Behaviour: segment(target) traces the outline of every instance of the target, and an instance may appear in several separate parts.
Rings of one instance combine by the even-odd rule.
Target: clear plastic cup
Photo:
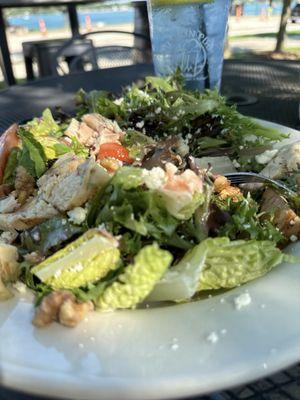
[[[225,40],[229,11],[230,0],[215,0],[211,2],[193,2],[183,3],[184,0],[176,0],[178,4],[170,4],[171,0],[148,0],[148,9],[151,37],[153,60],[156,74],[162,76],[171,74],[179,67],[184,77],[187,88],[202,90],[206,88],[215,89],[220,89],[222,72]]]

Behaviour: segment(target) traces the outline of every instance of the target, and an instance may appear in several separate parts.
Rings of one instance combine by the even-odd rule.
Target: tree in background
[[[280,22],[278,34],[277,32],[277,40],[275,50],[275,52],[282,52],[286,30],[287,23],[291,13],[291,1],[293,0],[283,0],[283,5]]]

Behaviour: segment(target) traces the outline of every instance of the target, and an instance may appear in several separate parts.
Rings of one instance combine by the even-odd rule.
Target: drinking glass
[[[162,76],[171,74],[179,67],[184,77],[187,88],[202,90],[206,88],[213,89],[220,89],[226,31],[230,4],[230,0],[214,0],[210,2],[191,0],[147,0],[153,58],[155,73]]]

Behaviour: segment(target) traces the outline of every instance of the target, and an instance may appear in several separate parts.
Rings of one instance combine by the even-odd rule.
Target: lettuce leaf
[[[180,192],[174,193],[174,191],[162,190],[158,191],[162,199],[164,205],[167,210],[171,215],[180,220],[187,220],[191,218],[197,208],[204,203],[205,199],[205,193],[195,193],[191,198],[190,193]]]
[[[121,274],[115,282],[105,290],[96,303],[98,307],[104,310],[111,310],[123,308],[135,308],[137,304],[144,300],[154,287],[155,283],[159,280],[171,263],[172,259],[172,255],[167,251],[160,249],[157,244],[154,244],[143,247],[135,258],[133,264],[127,266],[123,274]]]
[[[105,277],[110,271],[118,268],[120,260],[120,253],[118,249],[118,242],[111,236],[105,235],[100,230],[95,229],[88,231],[79,238],[60,250],[32,269],[32,273],[38,277],[43,282],[55,289],[70,289],[84,286],[97,281]]]
[[[19,163],[19,159],[21,150],[17,147],[16,147],[11,150],[5,169],[4,173],[3,182],[5,184],[12,184],[14,183],[16,170]]]
[[[195,294],[197,290],[201,271],[203,270],[208,250],[207,241],[203,241],[203,242],[195,246],[185,254],[178,264],[167,270],[159,282],[158,281],[152,291],[147,298],[147,301],[181,301],[190,299]]]
[[[36,118],[26,124],[26,129],[30,131],[33,136],[38,137],[46,136],[50,136],[58,138],[62,136],[63,132],[61,131],[60,127],[55,121],[49,108],[48,108],[43,111],[42,116],[41,118]]]
[[[22,128],[18,129],[18,135],[21,139],[22,143],[22,149],[19,160],[19,165],[21,165],[33,176],[39,178],[46,170],[47,157],[46,157],[43,146],[34,137],[30,132]]]
[[[204,269],[201,273],[198,286],[198,290],[225,289],[233,288],[264,275],[283,261],[290,261],[290,258],[283,253],[276,246],[274,242],[265,240],[261,241],[253,240],[246,241],[242,240],[231,241],[225,237],[220,238],[210,238],[206,240],[208,248]]]

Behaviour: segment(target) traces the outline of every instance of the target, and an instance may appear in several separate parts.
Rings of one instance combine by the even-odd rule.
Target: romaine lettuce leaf
[[[59,126],[55,121],[49,108],[48,108],[43,111],[42,116],[41,118],[36,118],[26,124],[26,128],[30,131],[32,135],[36,137],[46,136],[50,136],[58,138],[62,136],[63,134]]]
[[[122,308],[134,308],[139,303],[144,300],[151,291],[156,283],[159,280],[171,263],[172,259],[172,255],[167,251],[160,249],[157,244],[154,244],[143,247],[135,258],[133,264],[127,266],[123,274],[121,274],[115,282],[105,290],[96,303],[99,308],[105,310],[112,310]]]
[[[19,165],[21,165],[33,176],[38,178],[45,172],[46,168],[47,158],[44,151],[43,146],[34,137],[30,132],[22,128],[19,128],[18,135],[21,139],[22,143],[22,149],[19,160]]]
[[[289,258],[277,248],[274,242],[265,240],[261,241],[251,240],[247,241],[241,240],[231,241],[225,237],[220,238],[210,238],[206,240],[208,248],[204,269],[202,270],[199,281],[198,290],[205,290],[225,288],[232,288],[257,278],[264,275],[276,266],[285,260],[289,262]]]
[[[158,281],[152,291],[147,298],[148,301],[181,301],[189,299],[196,293],[198,286],[200,274],[204,266],[208,249],[207,241],[203,241],[203,242],[195,246],[185,254],[178,264],[167,270],[159,282]]]
[[[87,284],[95,282],[105,277],[109,271],[113,270],[119,267],[120,255],[118,248],[118,242],[111,236],[103,234],[100,230],[95,229],[88,231],[79,238],[60,250],[32,269],[32,273],[37,276],[40,280],[53,288],[58,289],[62,288],[69,289],[86,286]]]

